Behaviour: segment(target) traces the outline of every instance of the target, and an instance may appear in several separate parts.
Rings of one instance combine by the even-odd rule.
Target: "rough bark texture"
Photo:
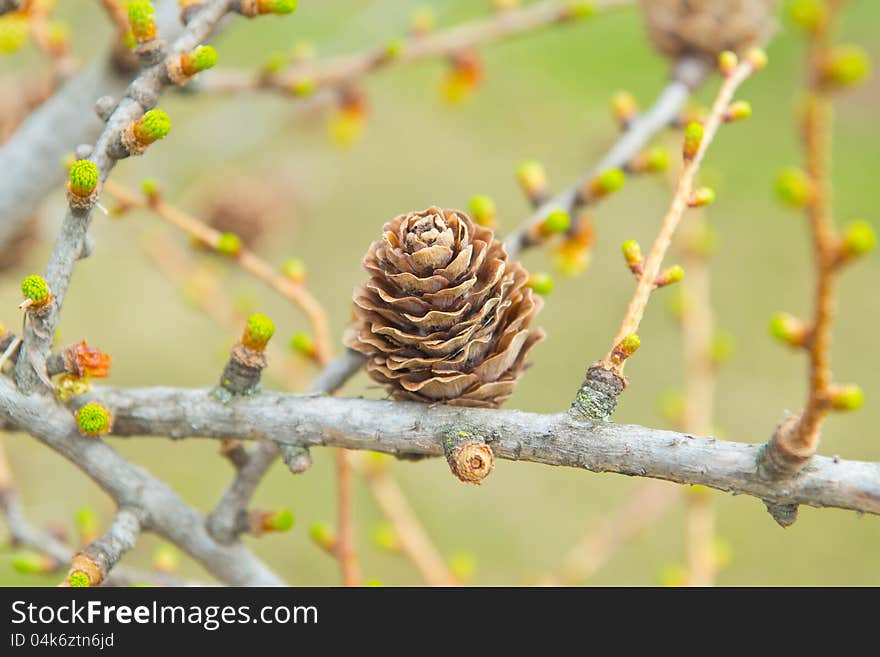
[[[496,459],[518,460],[668,480],[685,484],[699,484],[738,494],[746,494],[776,504],[836,507],[880,515],[880,464],[816,457],[798,474],[788,478],[766,478],[758,471],[757,460],[762,445],[731,442],[638,426],[576,420],[567,413],[542,414],[396,402],[349,399],[267,392],[225,406],[213,400],[208,389],[147,388],[141,389],[102,388],[89,395],[107,405],[115,415],[114,435],[262,439],[284,444],[321,445],[408,455],[444,456],[444,440],[451,431],[465,429],[486,436]],[[39,428],[41,418],[30,418]]]

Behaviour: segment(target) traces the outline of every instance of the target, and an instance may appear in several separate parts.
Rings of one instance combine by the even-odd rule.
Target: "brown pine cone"
[[[386,386],[393,398],[423,402],[441,402],[463,406],[497,407],[512,394],[514,385],[526,367],[525,358],[534,345],[545,337],[541,329],[528,330],[543,301],[527,285],[528,273],[518,262],[509,260],[503,246],[488,227],[476,226],[464,212],[432,207],[423,211],[400,215],[385,225],[383,238],[373,243],[362,262],[371,279],[354,291],[354,319],[344,339],[345,345],[369,357],[366,369],[372,379]]]
[[[776,0],[641,0],[649,37],[657,49],[666,54],[675,57],[685,54],[703,55],[713,60],[725,49],[740,53],[750,47],[763,45],[772,34],[776,25],[775,16]]]

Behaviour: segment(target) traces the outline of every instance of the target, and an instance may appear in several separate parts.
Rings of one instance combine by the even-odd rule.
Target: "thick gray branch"
[[[94,112],[96,99],[103,96],[119,97],[130,81],[130,75],[119,72],[106,55],[103,62],[93,64],[65,82],[52,97],[31,113],[15,133],[0,149],[0,224],[0,246],[4,245],[51,192],[59,187],[65,177],[64,158],[80,144],[96,142],[103,125]],[[179,9],[174,0],[165,0],[157,4],[157,17],[163,36],[175,35],[180,32]]]
[[[209,390],[164,388],[126,389],[105,388],[89,395],[110,407],[115,415],[114,435],[123,436],[203,437],[270,440],[282,444],[321,445],[408,455],[443,456],[443,439],[452,431],[467,429],[492,439],[491,444],[496,457],[668,480],[684,484],[699,484],[734,493],[750,495],[771,503],[834,507],[880,515],[880,464],[816,457],[799,475],[784,479],[763,478],[756,465],[761,445],[730,442],[632,425],[581,422],[567,414],[541,414],[452,407],[266,392],[225,406],[213,400]]]
[[[124,458],[103,441],[81,436],[72,415],[51,398],[39,395],[26,396],[17,391],[11,381],[0,376],[0,407],[3,417],[34,436],[72,462],[91,478],[121,506],[131,506],[144,512],[144,527],[160,534],[189,554],[220,580],[235,585],[275,586],[284,584],[281,579],[240,543],[220,546],[205,529],[205,517],[187,505],[166,483]]]

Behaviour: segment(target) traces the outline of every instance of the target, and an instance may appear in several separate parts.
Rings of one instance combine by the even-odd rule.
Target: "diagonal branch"
[[[500,12],[492,17],[450,28],[433,34],[419,35],[394,43],[392,47],[385,45],[364,52],[296,65],[282,73],[267,75],[245,71],[216,70],[204,76],[199,88],[204,92],[223,93],[237,93],[267,90],[296,94],[300,83],[308,83],[310,93],[342,88],[375,71],[428,58],[451,56],[483,44],[528,33],[543,28],[580,19],[580,13],[567,2],[550,1],[523,8]],[[619,8],[632,4],[632,0],[599,0],[593,4],[592,10],[603,11]]]
[[[75,464],[121,506],[138,508],[145,514],[143,525],[168,539],[199,562],[218,579],[233,585],[275,586],[284,584],[281,579],[241,544],[221,545],[208,534],[203,516],[184,502],[166,483],[126,459],[103,441],[82,437],[70,413],[51,399],[40,395],[23,395],[6,377],[0,377],[0,409],[9,420]]]
[[[134,547],[137,538],[142,531],[143,514],[139,509],[124,507],[119,509],[108,531],[105,535],[86,546],[74,555],[69,569],[62,586],[83,586],[92,587],[101,585],[122,557]]]

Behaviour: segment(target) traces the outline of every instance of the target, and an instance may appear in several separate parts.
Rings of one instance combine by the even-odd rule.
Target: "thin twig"
[[[229,70],[215,70],[204,76],[200,87],[203,92],[222,93],[237,93],[269,90],[295,94],[297,83],[308,82],[314,91],[343,88],[368,74],[395,65],[404,64],[427,58],[451,56],[482,44],[527,33],[558,24],[578,20],[578,14],[567,3],[553,1],[500,13],[482,20],[464,24],[431,34],[415,36],[396,42],[393,50],[386,45],[359,53],[322,60],[301,63],[281,73],[271,74]],[[631,0],[597,0],[593,9],[602,11],[614,9],[632,4]]]
[[[400,543],[400,551],[413,562],[428,586],[455,586],[460,583],[453,575],[445,561],[431,541],[399,486],[385,466],[374,467],[367,465],[363,469],[372,494],[384,514],[391,524]]]
[[[708,148],[724,119],[724,115],[736,90],[756,69],[749,59],[744,59],[732,73],[724,78],[715,100],[703,126],[702,136],[696,153],[686,161],[669,209],[663,219],[660,230],[647,256],[632,299],[608,353],[600,364],[603,368],[622,376],[626,358],[615,358],[615,350],[627,336],[636,333],[657,280],[664,259],[679,223],[688,205],[697,171]]]

